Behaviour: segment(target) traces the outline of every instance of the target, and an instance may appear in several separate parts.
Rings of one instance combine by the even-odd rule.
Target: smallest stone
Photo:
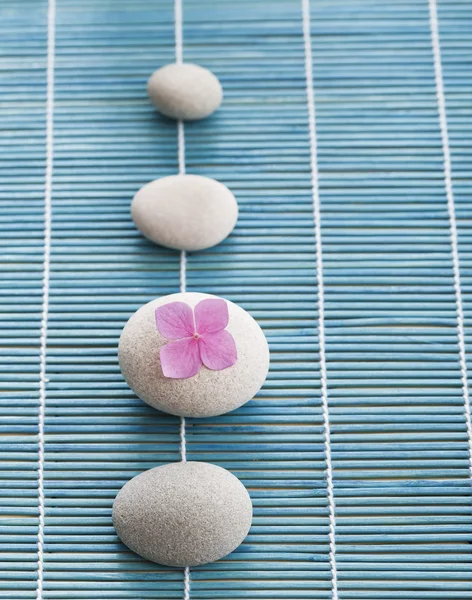
[[[159,112],[168,117],[179,120],[196,120],[204,118],[213,113],[220,106],[223,95],[221,84],[218,79],[211,71],[198,65],[189,63],[177,63],[164,66],[153,73],[148,82],[147,88],[150,99]]]

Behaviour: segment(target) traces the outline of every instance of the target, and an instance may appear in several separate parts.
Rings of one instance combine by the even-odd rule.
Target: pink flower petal
[[[194,376],[199,372],[202,365],[202,361],[200,357],[199,346],[197,340],[193,338],[189,338],[171,342],[161,348],[160,353],[161,368],[165,377],[177,379],[186,379]]]
[[[202,362],[208,369],[215,370],[220,370],[225,369],[235,364],[238,359],[236,345],[233,337],[228,331],[224,330],[219,332],[206,334],[199,339],[200,354]]]
[[[175,340],[193,336],[195,329],[192,308],[184,302],[172,302],[157,308],[155,312],[156,325],[159,332],[167,339]]]
[[[227,302],[223,299],[211,298],[202,300],[196,305],[194,310],[195,314],[196,331],[201,335],[209,333],[215,333],[223,330],[228,325],[229,317]]]

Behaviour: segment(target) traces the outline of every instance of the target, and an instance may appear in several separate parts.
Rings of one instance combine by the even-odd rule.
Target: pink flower
[[[157,308],[155,312],[157,330],[166,338],[172,341],[161,348],[160,353],[161,367],[165,377],[177,379],[186,379],[194,376],[200,371],[202,364],[210,370],[223,370],[235,364],[237,360],[237,351],[234,339],[230,333],[224,329],[229,323],[228,307],[226,301],[215,298],[201,300],[193,309],[184,302],[172,302]]]

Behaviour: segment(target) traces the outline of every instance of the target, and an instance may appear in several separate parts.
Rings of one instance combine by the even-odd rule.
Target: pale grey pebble
[[[249,531],[252,519],[252,503],[246,488],[234,475],[219,466],[202,462],[180,462],[157,467],[140,474],[128,482],[118,493],[113,506],[113,524],[120,539],[132,550],[143,557],[160,564],[179,567],[200,565],[215,561],[227,555],[239,546]]]
[[[141,188],[134,197],[131,207],[131,213],[134,223],[144,236],[157,244],[177,250],[194,251],[206,249],[216,245],[226,238],[234,228],[238,217],[238,207],[235,197],[227,187],[218,181],[204,176],[181,174],[166,177],[152,181]]]
[[[192,63],[175,63],[164,66],[153,73],[148,82],[148,94],[155,107],[164,115],[179,120],[196,120],[204,118],[215,112],[222,102],[223,94],[221,85],[217,77],[208,69]]]
[[[229,316],[229,323],[226,329],[231,333],[235,341],[238,355],[237,362],[231,367],[218,371],[210,370],[203,366],[196,376],[186,379],[171,379],[163,375],[160,363],[160,348],[169,341],[160,334],[156,327],[155,314],[156,308],[170,302],[182,301],[193,307],[201,300],[215,296],[193,292],[184,292],[161,297],[146,304],[130,317],[122,332],[119,343],[119,362],[121,371],[129,386],[143,401],[157,409],[174,415],[199,418],[220,415],[235,409],[252,399],[264,383],[269,369],[270,356],[267,341],[260,327],[250,314],[241,307],[227,300]]]

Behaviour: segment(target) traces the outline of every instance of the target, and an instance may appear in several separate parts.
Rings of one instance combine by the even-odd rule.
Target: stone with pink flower
[[[267,342],[261,329],[252,316],[241,307],[226,299],[199,293],[188,292],[163,297],[144,305],[130,318],[121,335],[119,347],[120,366],[127,383],[140,398],[155,408],[175,415],[193,417],[216,416],[233,410],[253,398],[264,382],[269,368],[269,352]]]

